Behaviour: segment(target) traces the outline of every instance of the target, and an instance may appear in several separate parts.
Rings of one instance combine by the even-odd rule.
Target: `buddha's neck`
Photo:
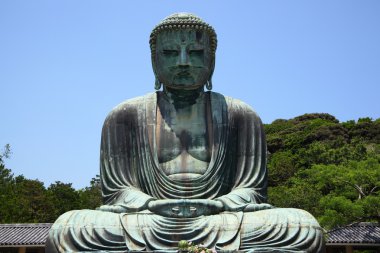
[[[202,98],[204,93],[203,86],[197,89],[191,90],[174,89],[167,87],[164,86],[163,91],[166,96],[175,107],[177,107],[181,108],[191,106],[195,104]]]

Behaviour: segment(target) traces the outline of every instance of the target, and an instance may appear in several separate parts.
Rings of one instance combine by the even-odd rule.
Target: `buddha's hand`
[[[153,200],[148,203],[148,210],[158,215],[175,218],[189,218],[196,217],[204,215],[209,215],[219,213],[223,210],[223,203],[219,201],[212,200],[206,199],[165,199],[161,200]]]
[[[97,210],[106,212],[123,213],[127,213],[127,209],[125,207],[118,205],[103,205],[95,209]]]
[[[271,209],[275,207],[269,204],[264,203],[262,204],[249,204],[244,208],[244,212],[250,212],[259,211],[269,209]]]

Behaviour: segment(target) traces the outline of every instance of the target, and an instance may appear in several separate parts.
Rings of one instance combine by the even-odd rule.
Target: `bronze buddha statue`
[[[265,252],[323,252],[323,232],[315,219],[305,211],[297,209],[282,209],[266,204],[267,194],[266,145],[262,124],[256,113],[246,103],[211,91],[217,41],[214,29],[195,15],[184,13],[177,13],[168,17],[155,27],[150,38],[152,64],[156,79],[156,92],[125,101],[113,109],[105,120],[102,132],[100,161],[102,192],[105,204],[96,210],[76,210],[65,213],[54,224],[50,232],[47,244],[47,252],[88,251],[106,251],[113,252],[140,251],[175,252],[179,241],[186,240],[220,251]]]

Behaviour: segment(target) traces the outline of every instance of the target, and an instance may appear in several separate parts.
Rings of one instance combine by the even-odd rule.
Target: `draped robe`
[[[153,93],[124,102],[112,110],[105,121],[102,132],[100,164],[102,191],[105,204],[121,207],[126,211],[120,214],[98,211],[86,210],[69,212],[61,216],[53,226],[48,239],[48,248],[52,251],[81,251],[98,250],[121,251],[129,250],[138,251],[159,251],[168,252],[176,248],[179,240],[187,240],[220,250],[242,250],[249,252],[322,252],[322,234],[319,225],[311,215],[304,211],[296,209],[275,209],[253,212],[250,204],[266,203],[267,192],[266,143],[262,125],[260,119],[250,107],[241,101],[212,92],[206,92],[207,123],[212,137],[211,147],[212,153],[208,168],[204,174],[198,178],[185,180],[171,179],[161,170],[158,161],[156,141],[157,94]],[[210,199],[222,201],[228,208],[220,214],[188,218],[170,218],[157,215],[147,211],[147,203],[153,199]]]

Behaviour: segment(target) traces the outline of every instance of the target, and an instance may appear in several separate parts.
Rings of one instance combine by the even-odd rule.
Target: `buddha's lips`
[[[182,77],[190,77],[191,75],[192,74],[188,71],[181,71],[179,72],[175,75]]]
[[[204,69],[202,68],[208,69],[203,66],[195,65],[191,65],[187,66],[181,66],[183,67],[177,66],[171,66],[167,67],[167,70],[171,72],[172,74],[177,75],[184,73],[186,73],[190,74],[194,72],[195,71],[199,71],[199,69]]]

